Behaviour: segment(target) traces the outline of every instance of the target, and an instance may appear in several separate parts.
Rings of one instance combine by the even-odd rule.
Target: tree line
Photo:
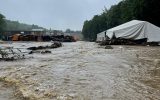
[[[116,26],[132,20],[142,20],[147,21],[160,27],[160,1],[158,0],[124,0],[115,5],[111,6],[111,7],[109,10],[105,8],[103,12],[99,15],[95,15],[91,20],[87,20],[85,21],[83,26],[82,33],[84,36],[84,38],[85,40],[94,41],[96,40],[96,35],[101,32]]]
[[[5,22],[5,16],[1,14],[0,15],[0,31],[4,30]]]
[[[18,22],[18,21],[5,20],[5,22],[6,26],[5,26],[4,30],[9,31],[21,30],[25,31],[29,31],[33,29],[45,29],[42,27],[37,26],[39,25],[33,25],[35,24],[30,25]]]
[[[21,30],[25,31],[29,31],[33,29],[46,29],[37,25],[31,24],[33,25],[30,25],[18,22],[19,21],[13,21],[5,19],[5,16],[1,14],[0,15],[0,32],[5,31],[21,31]]]
[[[25,31],[29,31],[33,29],[42,29],[49,30],[47,29],[46,29],[37,25],[31,24],[33,25],[30,25],[18,22],[19,21],[13,21],[5,19],[5,16],[1,14],[0,15],[0,32],[5,31],[17,31],[21,30]],[[82,32],[77,30],[75,31],[70,29],[66,29],[66,31],[63,31],[66,33],[80,33]],[[61,33],[62,31],[62,33],[64,32],[61,30],[55,30],[53,31],[57,31]]]

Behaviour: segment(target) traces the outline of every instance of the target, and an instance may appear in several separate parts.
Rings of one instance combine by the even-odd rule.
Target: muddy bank
[[[160,96],[160,86],[159,88],[160,76],[159,72],[160,62],[159,64],[160,54],[159,47],[130,46],[113,46],[113,49],[105,49],[92,42],[78,42],[74,43],[65,43],[63,47],[51,50],[52,54],[40,55],[42,54],[32,54],[33,58],[12,62],[0,62],[0,76],[3,82],[8,83],[13,83],[12,86],[16,87],[16,91],[11,92],[7,95],[14,94],[19,94],[18,96],[24,99],[31,100],[37,99],[38,100],[75,100],[131,100],[157,100]],[[33,45],[41,45],[44,43],[15,43],[11,45],[18,47],[22,47],[27,48]]]

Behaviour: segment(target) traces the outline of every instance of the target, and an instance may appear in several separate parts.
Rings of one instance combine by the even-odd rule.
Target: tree
[[[96,36],[98,33],[108,29],[124,23],[130,21],[134,19],[137,20],[143,20],[148,21],[158,26],[160,26],[160,19],[159,21],[160,15],[159,16],[160,10],[160,1],[158,0],[124,0],[115,5],[111,6],[111,7],[108,11],[105,7],[105,10],[103,10],[103,13],[99,15],[96,15],[90,20],[85,21],[83,26],[82,33],[83,34],[85,39],[90,40],[96,40]]]
[[[17,21],[5,20],[6,24],[6,28],[5,26],[4,30],[11,31],[17,31],[15,30],[20,31],[18,30],[28,31],[34,29],[46,29],[42,27],[37,26],[39,25],[33,25],[35,24],[30,25],[22,23],[20,23]]]
[[[71,29],[66,29],[66,31],[64,32],[68,33],[72,33]]]
[[[1,14],[0,15],[0,31],[3,31],[5,27],[5,16]]]

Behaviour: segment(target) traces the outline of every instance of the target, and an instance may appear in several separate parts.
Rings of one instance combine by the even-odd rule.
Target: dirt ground
[[[138,46],[113,46],[114,49],[105,49],[92,42],[76,42],[74,43],[64,43],[63,47],[51,50],[53,54],[39,54],[27,55],[28,58],[23,60],[13,61],[8,62],[4,61],[0,61],[0,100],[59,100],[159,100],[160,96],[160,47]],[[26,43],[1,44],[1,46],[12,46],[22,48],[26,48],[31,46],[44,45],[51,44],[46,42],[42,43],[36,42],[30,42]]]

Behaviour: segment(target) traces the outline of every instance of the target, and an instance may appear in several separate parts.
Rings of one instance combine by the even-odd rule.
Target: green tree
[[[0,31],[3,31],[5,27],[5,16],[1,14],[0,15]]]
[[[102,14],[98,15],[95,15],[91,20],[85,21],[83,26],[82,33],[83,34],[85,39],[90,40],[96,40],[96,36],[98,33],[108,29],[124,23],[130,21],[134,19],[137,20],[141,20],[148,21],[158,26],[160,26],[160,19],[159,21],[160,15],[159,16],[160,10],[160,1],[158,0],[124,0],[115,5],[111,6],[111,7],[108,11],[105,7],[105,9]]]
[[[19,30],[28,31],[34,29],[45,29],[42,27],[40,27],[37,25],[32,24],[34,25],[23,24],[25,23],[20,23],[17,21],[5,20],[6,24],[5,30],[10,31],[14,31]]]

